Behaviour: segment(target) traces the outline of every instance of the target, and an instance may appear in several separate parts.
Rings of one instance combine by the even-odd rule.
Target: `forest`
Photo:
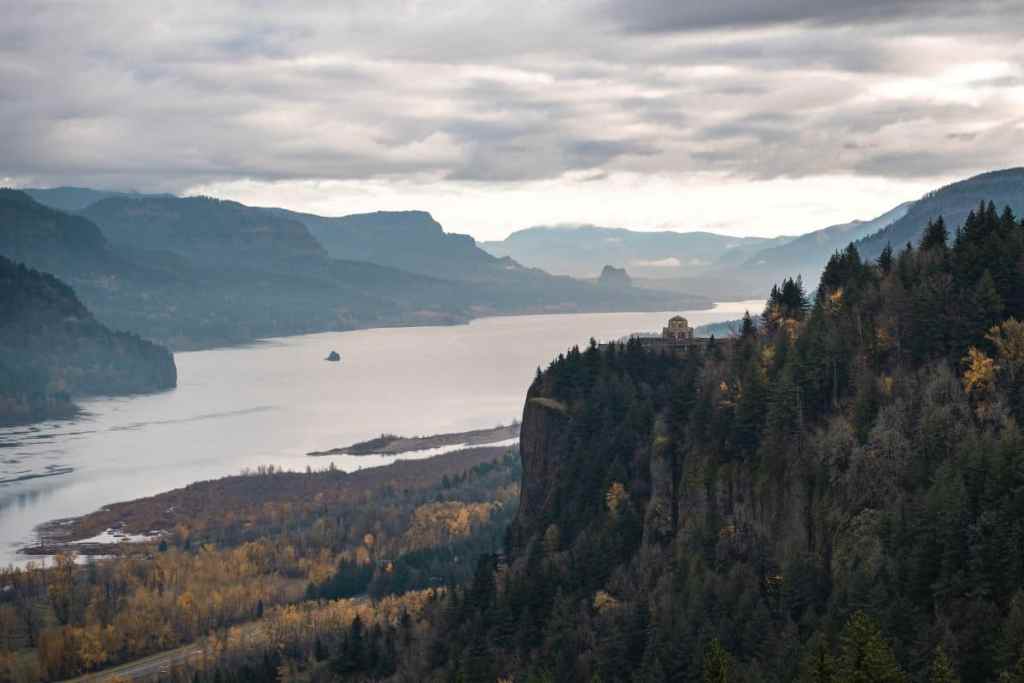
[[[20,682],[61,680],[194,642],[206,651],[204,666],[243,666],[256,644],[262,644],[253,656],[261,667],[265,652],[291,641],[293,651],[307,634],[312,648],[319,633],[329,645],[339,614],[347,615],[346,627],[360,613],[372,637],[371,623],[386,623],[401,612],[419,614],[423,602],[472,577],[474,556],[494,552],[515,510],[520,472],[518,457],[501,448],[479,448],[445,454],[428,461],[403,461],[346,475],[330,466],[318,471],[290,472],[270,467],[103,510],[76,523],[87,536],[95,523],[106,523],[129,507],[137,516],[123,516],[123,528],[152,524],[156,510],[178,507],[166,533],[151,544],[120,545],[118,557],[77,563],[70,542],[52,564],[0,570],[0,680]]]
[[[0,425],[21,423],[46,418],[66,417],[75,413],[74,397],[91,394],[120,394],[172,389],[178,380],[173,356],[166,349],[130,333],[113,331],[98,322],[69,286],[55,277],[0,256],[0,414]]]
[[[206,514],[217,521],[176,533],[149,557],[126,558],[77,570],[64,559],[56,568],[6,574],[0,626],[14,680],[32,669],[51,680],[193,639],[204,655],[168,673],[169,679],[207,683],[247,681],[757,682],[1024,682],[1024,442],[1019,425],[1024,406],[1024,225],[1011,212],[983,203],[952,233],[941,218],[930,223],[918,244],[885,248],[876,260],[864,260],[852,244],[829,259],[816,292],[806,292],[798,277],[773,287],[764,310],[745,317],[736,336],[668,353],[650,351],[639,341],[571,349],[538,373],[526,396],[519,453],[479,464],[420,489],[379,488],[364,498],[305,497],[291,507],[269,498],[242,515]],[[338,478],[328,472],[286,476]]]
[[[430,614],[431,642],[409,680],[470,681],[600,681],[1011,682],[1024,680],[1024,451],[1020,426],[1024,377],[1024,227],[1011,213],[983,203],[952,234],[940,218],[929,225],[918,246],[887,247],[876,261],[864,261],[852,245],[830,258],[816,293],[805,293],[799,280],[787,280],[772,290],[758,327],[749,316],[736,338],[673,356],[650,353],[637,342],[569,351],[539,375],[527,395],[521,445],[524,475],[519,513],[508,531],[504,559],[482,558],[472,582],[451,592]]]

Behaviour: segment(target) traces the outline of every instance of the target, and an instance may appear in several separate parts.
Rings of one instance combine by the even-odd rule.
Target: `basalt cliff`
[[[1024,669],[1024,507],[1024,434],[1024,276],[1018,265],[1024,252],[1024,226],[1009,212],[982,203],[953,236],[939,220],[929,225],[919,245],[867,262],[852,245],[832,257],[814,294],[788,279],[773,290],[757,325],[750,315],[727,343],[708,340],[676,351],[652,348],[640,341],[567,351],[536,377],[525,401],[521,436],[522,478],[520,510],[507,533],[504,554],[482,562],[458,623],[442,623],[450,662],[483,677],[517,674],[558,681],[857,681],[1012,680]]]

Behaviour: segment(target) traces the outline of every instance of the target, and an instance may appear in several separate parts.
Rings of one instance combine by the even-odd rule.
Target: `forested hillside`
[[[811,301],[793,280],[774,290],[760,330],[748,323],[737,340],[674,357],[651,354],[637,344],[568,352],[537,377],[527,396],[521,443],[524,473],[520,510],[507,538],[509,569],[494,570],[494,557],[482,560],[475,582],[436,615],[434,648],[420,675],[446,680],[494,680],[500,675],[536,681],[966,681],[1022,680],[1024,645],[1024,442],[1018,424],[1024,410],[1024,275],[1024,228],[1011,214],[983,204],[953,236],[940,221],[929,226],[919,248],[884,252],[877,263],[863,261],[854,247],[833,256]]]
[[[0,189],[0,253],[66,280],[101,321],[115,328],[132,330],[177,349],[241,343],[255,338],[387,324],[460,322],[468,319],[469,296],[454,284],[364,262],[329,260],[301,225],[232,203],[199,198],[193,201],[164,197],[112,197],[100,202],[95,210],[122,240],[109,240],[100,227],[84,216],[67,214],[45,207],[20,191]],[[294,233],[298,234],[294,248],[279,248]]]
[[[426,627],[419,617],[424,603],[435,600],[448,584],[465,583],[473,576],[475,556],[493,551],[515,510],[520,469],[518,457],[504,448],[482,447],[346,473],[331,466],[318,471],[288,472],[270,467],[104,508],[79,520],[63,520],[42,534],[52,543],[86,539],[110,527],[133,533],[163,530],[146,544],[65,544],[62,548],[114,556],[77,568],[72,554],[59,554],[48,566],[0,569],[0,680],[24,683],[61,680],[189,643],[203,655],[180,661],[182,670],[167,671],[161,680],[278,681],[280,672],[299,669],[292,659],[318,671],[322,680],[336,680],[336,673],[369,667],[375,677],[387,676],[412,655],[405,647]],[[356,616],[367,629],[357,646],[348,645],[347,633]]]
[[[300,221],[233,202],[206,197],[145,196],[126,195],[105,198],[87,207],[81,213],[99,226],[112,243],[143,251],[167,251],[178,254],[200,264],[221,264],[225,261],[249,265],[312,259],[327,256],[325,251]]]
[[[74,409],[71,399],[74,395],[131,393],[173,388],[177,382],[173,358],[167,350],[132,334],[111,331],[99,323],[78,299],[70,287],[54,277],[28,268],[0,256],[0,412],[0,425],[71,414]]]
[[[1024,210],[1024,168],[1018,167],[988,172],[952,183],[928,193],[914,203],[903,216],[875,234],[863,238],[857,247],[866,258],[876,258],[888,243],[897,247],[912,241],[915,245],[920,238],[926,225],[941,215],[949,226],[960,226],[981,201],[994,201],[999,207],[1007,206],[1020,215]]]
[[[652,291],[630,287],[610,289],[520,266],[484,253],[466,236],[447,234],[423,212],[383,213],[334,219],[254,207],[206,197],[110,194],[75,216],[43,206],[21,191],[0,189],[0,253],[67,280],[101,321],[116,328],[132,330],[179,350],[246,342],[258,338],[392,325],[452,324],[487,315],[555,312],[664,310],[710,307],[710,300],[676,292]],[[336,238],[329,254],[311,234],[303,220]],[[82,192],[74,191],[69,197],[81,199]]]
[[[341,474],[284,475],[307,502],[294,509],[281,478],[259,488],[268,499],[242,514],[210,514],[212,501],[231,502],[211,490],[181,491],[178,503],[156,500],[143,510],[184,516],[181,521],[136,519],[129,530],[174,526],[175,562],[214,562],[213,548],[190,546],[193,533],[228,546],[217,561],[265,551],[258,536],[269,532],[294,542],[290,551],[245,564],[267,605],[307,598],[302,606],[269,609],[258,638],[212,636],[202,643],[205,659],[182,670],[183,681],[598,681],[1015,682],[1024,680],[1024,450],[1019,423],[1024,414],[1024,227],[1009,210],[982,203],[952,235],[943,220],[931,221],[918,245],[886,250],[869,262],[851,245],[831,258],[813,295],[792,278],[771,289],[765,311],[744,320],[735,339],[708,342],[673,355],[647,351],[640,341],[570,350],[538,375],[527,392],[521,436],[522,474],[518,510],[505,535],[503,553],[489,549],[486,536],[473,544],[479,559],[470,567],[448,534],[481,523],[492,539],[503,510],[512,510],[511,490],[492,488],[448,505],[467,478],[448,479],[421,494],[390,487],[383,500],[415,500],[415,511],[397,516],[357,497],[338,509],[327,492],[314,494],[306,486]],[[238,606],[191,623],[198,587],[179,580],[173,597],[158,597],[160,578],[147,573],[134,599],[104,614],[81,604],[62,628],[38,653],[52,677],[95,667],[91,637],[110,661],[185,641],[211,626],[262,615],[250,596]],[[124,639],[148,595],[180,624],[160,642]],[[353,520],[368,519],[359,509],[425,543],[397,546],[368,566],[381,536]],[[475,470],[481,479],[502,483],[510,471],[508,460]],[[221,572],[202,580],[210,596],[238,579]],[[433,575],[454,582],[440,593],[385,596],[436,584]],[[366,592],[380,604],[329,601]],[[344,545],[328,541],[345,525]],[[267,577],[301,577],[298,586]],[[36,605],[45,594],[25,585]],[[14,608],[29,626],[33,612]],[[112,522],[101,510],[96,529]]]
[[[490,255],[478,247],[471,236],[447,233],[431,215],[424,211],[381,211],[337,217],[327,217],[270,208],[268,211],[302,222],[333,258],[366,261],[427,275],[442,273],[448,278],[466,280],[492,280],[501,275],[507,263]]]

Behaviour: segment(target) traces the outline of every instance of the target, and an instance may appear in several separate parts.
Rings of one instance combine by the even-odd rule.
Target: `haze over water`
[[[311,459],[306,452],[351,444],[386,432],[404,435],[423,435],[488,427],[520,418],[524,395],[537,369],[574,344],[585,345],[591,336],[605,342],[633,332],[658,330],[673,312],[521,316],[481,319],[462,326],[389,328],[277,338],[249,346],[176,354],[179,388],[162,394],[78,401],[86,414],[74,420],[0,429],[0,564],[26,562],[15,550],[33,539],[33,528],[47,520],[84,514],[111,503],[149,495],[269,463],[297,470],[334,464],[345,471],[390,462],[396,458],[337,456]],[[693,326],[740,317],[744,310],[761,311],[762,300],[719,304],[712,310],[683,312]],[[323,359],[333,348],[343,355],[343,363],[327,363]]]

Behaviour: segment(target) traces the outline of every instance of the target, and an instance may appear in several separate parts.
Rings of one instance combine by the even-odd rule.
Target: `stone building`
[[[668,322],[667,326],[662,329],[662,338],[667,341],[672,342],[686,342],[694,339],[694,330],[689,325],[687,319],[681,316],[674,316]]]

